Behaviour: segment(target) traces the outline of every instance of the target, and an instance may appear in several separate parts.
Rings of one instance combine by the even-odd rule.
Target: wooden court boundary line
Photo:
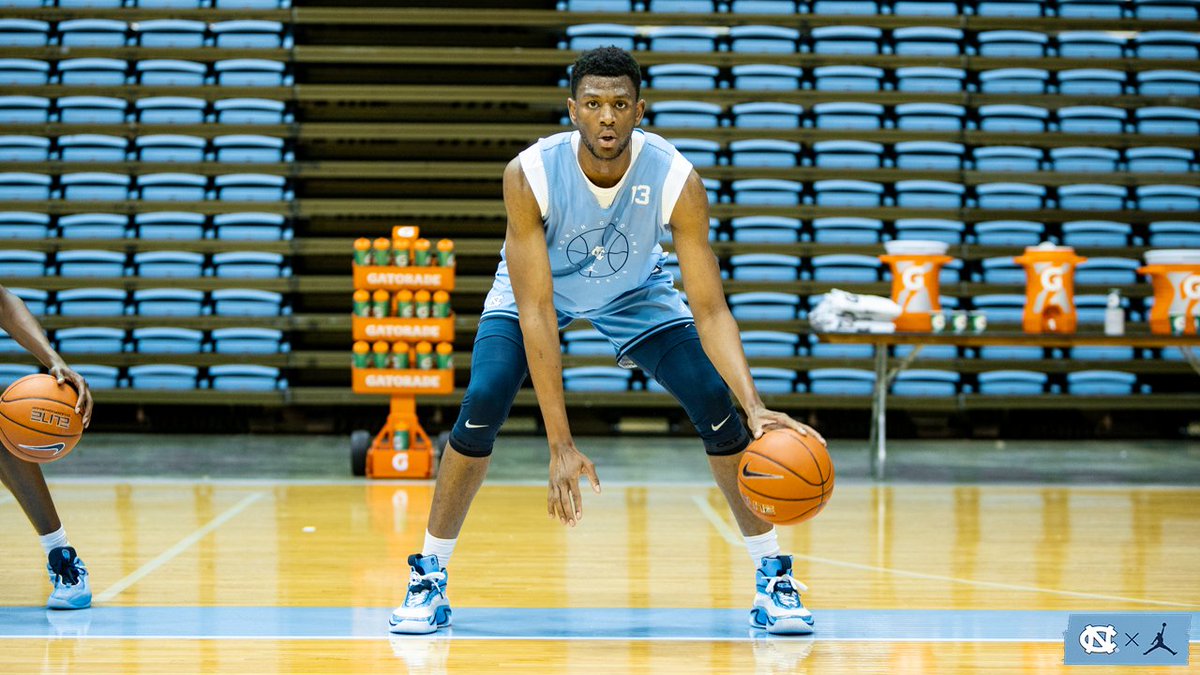
[[[969,579],[883,567],[802,554],[792,553],[792,557],[823,564],[859,570],[885,573],[899,576],[977,586],[1000,590],[1052,594],[1073,597],[1195,609],[1200,605],[1098,594],[987,581]],[[740,550],[745,548],[744,541],[711,505],[700,495],[693,495],[692,500],[704,516],[730,545]]]
[[[220,527],[251,505],[265,497],[267,493],[257,492],[246,496],[237,503],[165,551],[149,561],[130,574],[116,582],[106,590],[95,597],[95,602],[105,602],[112,599],[195,544],[206,536]]]

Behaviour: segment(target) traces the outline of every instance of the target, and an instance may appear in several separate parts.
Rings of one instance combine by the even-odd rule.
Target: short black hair
[[[629,78],[634,86],[635,98],[640,98],[641,75],[640,66],[630,53],[613,45],[593,49],[585,52],[578,57],[571,70],[571,98],[575,98],[579,84],[584,76],[619,77],[624,76]]]

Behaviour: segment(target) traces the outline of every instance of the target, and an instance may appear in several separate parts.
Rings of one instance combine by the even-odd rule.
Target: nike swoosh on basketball
[[[472,429],[483,428],[490,426],[485,424],[472,424],[470,420],[465,421],[465,427]]]
[[[783,477],[779,475],[764,473],[749,470],[748,466],[744,465],[741,472],[743,477],[750,478],[779,479]]]
[[[65,448],[64,442],[40,446],[33,446],[21,444],[17,446],[27,451],[42,452],[52,451],[54,455],[61,453]]]
[[[722,428],[727,421],[731,418],[732,414],[730,414],[719,423],[717,424],[712,424],[711,427],[712,431],[717,431]]]

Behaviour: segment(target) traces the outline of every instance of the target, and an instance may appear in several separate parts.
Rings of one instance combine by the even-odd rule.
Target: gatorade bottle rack
[[[409,367],[364,367],[356,362],[352,372],[352,390],[359,394],[385,394],[390,396],[389,414],[383,428],[373,435],[367,430],[356,430],[351,437],[351,461],[353,474],[375,478],[430,478],[434,473],[434,446],[417,419],[415,396],[422,394],[448,394],[454,390],[454,367],[431,368]],[[358,244],[353,272],[356,291],[388,292],[387,308],[396,308],[396,299],[389,294],[404,291],[448,292],[454,289],[455,273],[452,246],[442,250],[441,261],[429,254],[430,259],[419,264],[397,265],[359,264],[364,260],[377,263],[381,248],[365,251]],[[351,321],[354,341],[391,345],[387,352],[357,354],[364,360],[391,359],[396,351],[408,359],[413,344],[423,342],[447,344],[454,340],[455,316],[444,306],[447,315],[426,317],[360,316],[357,309]],[[418,240],[419,230],[412,226],[398,226],[393,229],[391,241],[409,245]],[[408,430],[408,443],[395,443],[397,430]],[[446,354],[418,354],[417,358],[442,359]],[[397,343],[405,347],[396,350]]]

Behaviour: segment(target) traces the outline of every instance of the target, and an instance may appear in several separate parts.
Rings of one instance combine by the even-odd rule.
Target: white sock
[[[68,546],[69,542],[65,531],[65,527],[61,526],[58,530],[45,535],[40,535],[39,539],[46,555],[56,548]]]
[[[447,566],[457,542],[457,538],[449,539],[438,538],[430,534],[427,529],[421,556],[436,555],[440,566],[444,570]]]
[[[781,551],[777,538],[777,532],[775,528],[771,528],[768,532],[758,535],[744,537],[745,542],[750,556],[756,566],[761,565],[761,558],[777,556]]]

